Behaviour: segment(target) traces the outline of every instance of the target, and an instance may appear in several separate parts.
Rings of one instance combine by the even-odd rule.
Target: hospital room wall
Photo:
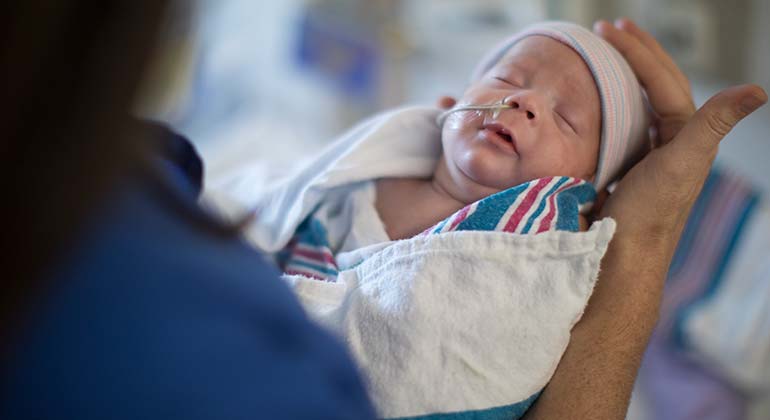
[[[750,35],[750,43],[749,51],[755,51],[758,53],[751,53],[747,54],[748,78],[766,87],[770,87],[770,1],[766,0],[752,0],[752,6],[753,12],[751,18],[751,25],[752,31]]]
[[[760,41],[768,39],[769,2],[765,0],[739,0],[728,2],[713,0],[534,0],[419,0],[288,0],[280,2],[255,2],[240,0],[199,0],[205,39],[227,43],[227,49],[206,44],[207,52],[238,49],[241,62],[226,56],[224,61],[251,70],[253,78],[241,93],[259,88],[258,96],[265,97],[278,90],[302,90],[306,101],[339,102],[337,130],[374,110],[414,100],[427,100],[439,91],[460,90],[467,74],[485,45],[530,22],[550,18],[566,19],[589,25],[594,19],[625,15],[633,17],[660,39],[692,76],[729,82],[747,80],[770,83],[770,43]],[[329,47],[336,48],[331,60],[313,61],[312,53],[330,52]],[[427,62],[432,59],[450,62],[455,66],[441,67],[440,73]],[[303,36],[320,40],[313,45],[302,44]],[[283,95],[274,95],[271,100],[282,100]]]

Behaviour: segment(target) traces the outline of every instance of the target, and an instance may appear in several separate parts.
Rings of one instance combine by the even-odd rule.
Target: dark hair
[[[141,141],[142,131],[128,116],[170,1],[157,0],[51,1],[39,0],[12,0],[6,4],[0,28],[0,145],[0,190],[4,195],[2,209],[4,261],[0,267],[0,344],[5,342],[25,304],[47,287],[43,281],[49,266],[68,246],[119,176],[146,164],[152,142]]]

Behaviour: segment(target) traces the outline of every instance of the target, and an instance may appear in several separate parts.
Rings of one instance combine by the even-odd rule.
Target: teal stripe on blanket
[[[443,228],[445,226],[449,219],[447,219],[449,218],[445,219],[440,223],[437,225],[435,229],[433,229],[432,233],[439,233]]]
[[[545,199],[541,200],[536,210],[529,218],[526,224],[522,230],[522,233],[527,234],[530,230],[535,220],[541,215],[545,208],[547,203],[547,197],[551,196],[555,191],[568,181],[571,179],[567,177],[563,177],[544,195]]]
[[[329,246],[328,238],[328,234],[326,229],[322,222],[315,218],[311,215],[306,218],[298,227],[295,234],[298,238],[300,243],[316,247]]]
[[[456,226],[456,231],[494,231],[501,218],[515,201],[518,196],[530,186],[531,182],[527,182],[522,184],[495,194],[479,201],[479,202],[473,217],[469,217]]]
[[[521,418],[539,396],[539,392],[524,400],[515,404],[479,410],[473,410],[450,413],[438,413],[410,417],[390,418],[393,420],[517,420]]]
[[[305,267],[332,278],[338,276],[338,271],[335,264],[321,261],[316,263],[298,258],[296,254],[301,253],[296,248],[301,245],[307,251],[315,253],[319,255],[331,254],[327,231],[323,223],[311,214],[299,225],[289,244],[282,250],[275,254],[275,257],[280,269],[285,272],[291,265]]]
[[[558,204],[559,212],[558,219],[556,225],[556,230],[570,231],[575,232],[579,232],[579,206],[586,203],[593,202],[596,197],[596,192],[593,186],[589,183],[585,183],[571,188],[558,195],[556,199]]]

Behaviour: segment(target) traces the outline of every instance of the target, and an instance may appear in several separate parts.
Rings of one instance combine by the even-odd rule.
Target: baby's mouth
[[[506,127],[499,123],[487,123],[482,126],[482,131],[486,137],[500,147],[505,151],[509,151],[517,153],[516,143],[515,138],[511,132]]]

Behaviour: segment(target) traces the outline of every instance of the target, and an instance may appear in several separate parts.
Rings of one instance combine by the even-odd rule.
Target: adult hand
[[[723,137],[742,119],[767,101],[766,93],[756,85],[738,86],[721,91],[696,111],[692,100],[688,81],[672,60],[652,37],[627,19],[621,19],[614,26],[606,22],[598,22],[594,30],[623,54],[644,87],[656,117],[657,145],[648,155],[628,172],[600,210],[600,216],[612,216],[617,222],[617,230],[604,258],[598,282],[582,317],[573,329],[570,342],[553,377],[533,407],[526,414],[525,419],[621,419],[625,418],[631,392],[647,341],[655,324],[664,280],[675,248],[692,206],[704,183]]]
[[[650,240],[661,239],[671,247],[675,247],[691,208],[703,185],[716,155],[720,141],[738,122],[767,101],[767,94],[757,85],[743,85],[730,88],[718,93],[699,109],[695,110],[688,80],[669,56],[652,36],[627,19],[620,19],[613,25],[602,20],[595,25],[594,30],[610,43],[626,58],[644,88],[655,115],[653,128],[656,133],[655,148],[638,164],[628,172],[602,208],[600,216],[612,216],[618,223],[619,240],[627,232],[638,240],[646,237]]]

